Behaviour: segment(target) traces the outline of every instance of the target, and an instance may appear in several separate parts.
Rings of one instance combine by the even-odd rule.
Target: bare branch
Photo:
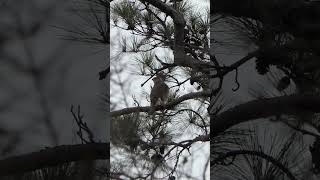
[[[320,112],[320,96],[304,95],[291,95],[289,96],[285,96],[255,100],[242,104],[236,106],[228,110],[223,112],[216,117],[213,115],[210,116],[211,120],[211,137],[213,137],[229,128],[233,126],[247,121],[254,120],[260,118],[264,118],[269,117],[274,115],[285,114],[296,114],[300,112],[311,112],[315,113]]]
[[[100,159],[109,159],[109,143],[89,143],[91,144],[70,145],[66,145],[58,146],[53,148],[49,148],[40,151],[18,156],[11,157],[1,160],[0,161],[0,177],[3,176],[31,171],[42,168],[56,166],[65,163],[87,159],[93,159],[91,160]]]
[[[155,107],[155,110],[159,110],[168,109],[172,108],[182,102],[190,99],[201,98],[210,97],[211,93],[210,92],[202,91],[203,92],[199,92],[191,93],[187,94],[175,99],[175,100],[163,106],[160,105]],[[132,113],[139,112],[149,112],[151,107],[149,106],[145,106],[143,107],[136,107],[126,108],[119,110],[118,110],[111,112],[111,116],[114,117]]]

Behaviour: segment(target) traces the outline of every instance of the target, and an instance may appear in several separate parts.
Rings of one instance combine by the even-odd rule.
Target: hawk
[[[154,85],[151,90],[150,96],[151,108],[150,113],[153,114],[155,110],[155,106],[166,103],[168,98],[169,92],[169,88],[165,82],[165,75],[159,73],[157,76],[152,79],[154,83]]]

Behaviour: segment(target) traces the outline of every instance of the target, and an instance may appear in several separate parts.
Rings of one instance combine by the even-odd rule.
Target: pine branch
[[[170,109],[182,102],[188,100],[197,98],[201,98],[210,97],[211,93],[210,92],[202,91],[203,92],[198,92],[186,94],[182,96],[177,98],[173,101],[163,106],[160,105],[155,107],[155,111],[156,110]],[[111,117],[115,117],[128,114],[139,112],[149,112],[151,108],[150,106],[146,106],[140,107],[140,106],[138,107],[134,107],[126,108],[119,110],[118,110],[111,112]]]
[[[211,130],[211,137],[213,137],[233,126],[247,121],[254,120],[261,118],[266,118],[271,116],[275,116],[281,114],[293,114],[293,115],[304,112],[309,112],[316,113],[320,112],[320,96],[304,95],[291,95],[289,96],[285,96],[270,98],[255,100],[242,104],[236,106],[230,109],[223,112],[217,116],[212,115],[210,116],[211,120],[210,126]]]

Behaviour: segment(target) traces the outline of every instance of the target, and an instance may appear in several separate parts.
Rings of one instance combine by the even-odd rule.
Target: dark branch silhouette
[[[255,100],[242,104],[236,106],[230,109],[223,112],[217,116],[211,115],[211,138],[231,127],[238,124],[252,120],[260,118],[266,118],[272,116],[284,114],[296,114],[300,112],[311,112],[315,113],[320,112],[320,96],[294,95],[285,96]]]
[[[234,150],[236,151],[231,151],[224,154],[217,158],[213,161],[211,161],[211,165],[213,165],[218,163],[224,160],[229,157],[235,157],[239,155],[246,155],[257,156],[262,158],[270,162],[276,166],[280,169],[286,174],[289,179],[293,180],[297,180],[293,174],[292,174],[288,168],[276,159],[271,156],[266,154],[262,152],[249,150]]]
[[[52,148],[48,148],[40,151],[27,154],[23,155],[15,156],[0,160],[0,176],[4,176],[22,173],[44,168],[49,167],[55,166],[70,162],[83,160],[85,159],[92,160],[105,159],[109,159],[109,143],[92,143],[90,144],[68,145],[59,146]]]

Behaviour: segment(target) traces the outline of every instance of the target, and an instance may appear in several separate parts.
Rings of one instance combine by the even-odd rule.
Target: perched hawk
[[[165,75],[159,73],[156,77],[152,79],[154,83],[154,85],[151,90],[150,97],[151,107],[150,114],[153,114],[155,110],[155,106],[166,103],[168,98],[169,92],[169,88],[165,82],[164,83],[165,77]]]

